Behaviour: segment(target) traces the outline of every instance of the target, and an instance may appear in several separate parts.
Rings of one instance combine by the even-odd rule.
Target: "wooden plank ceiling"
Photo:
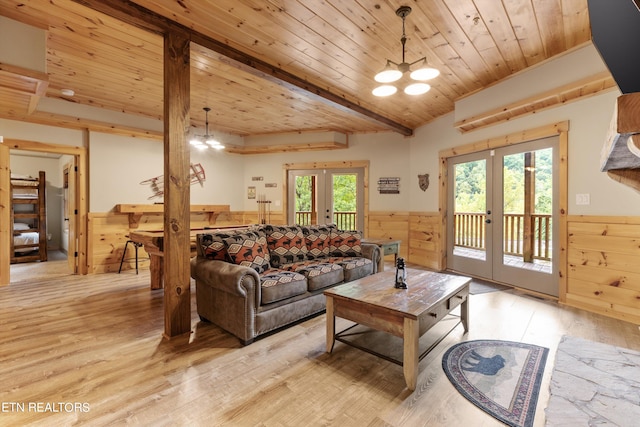
[[[287,0],[186,0],[180,1],[134,0],[137,5],[223,43],[379,116],[411,130],[453,110],[455,100],[590,40],[587,0]],[[69,0],[0,0],[0,15],[47,30],[47,65],[48,83],[45,96],[156,119],[163,119],[162,38]],[[200,45],[192,44],[191,73],[191,117],[193,126],[204,128],[204,106],[211,106],[210,129],[243,136],[285,132],[330,130],[348,133],[376,132],[390,129],[388,123],[339,106],[303,89],[298,90],[248,72],[223,56]],[[425,56],[429,63],[441,71],[441,75],[432,81],[432,91],[414,98],[401,93],[385,98],[376,98],[370,93],[377,84],[372,78],[389,59],[400,63],[402,23],[394,11],[405,3],[413,9],[406,22],[408,63]],[[46,116],[33,107],[33,93],[18,94],[16,88],[0,88],[0,117],[37,121]],[[60,91],[66,88],[76,91],[73,97],[64,96]],[[55,115],[47,114],[47,120],[56,120]],[[58,122],[70,121],[68,117],[61,117]]]

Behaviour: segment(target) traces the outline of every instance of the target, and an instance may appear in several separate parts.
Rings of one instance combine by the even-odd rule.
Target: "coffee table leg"
[[[326,352],[331,353],[332,351],[335,340],[335,322],[334,307],[333,309],[334,302],[332,296],[326,296]]]
[[[469,331],[469,297],[467,296],[465,300],[461,305],[461,319],[464,329],[465,334]]]
[[[404,341],[403,364],[403,372],[407,386],[411,391],[415,390],[417,383],[419,351],[418,338],[419,340],[419,324],[417,319],[412,319],[404,318]]]

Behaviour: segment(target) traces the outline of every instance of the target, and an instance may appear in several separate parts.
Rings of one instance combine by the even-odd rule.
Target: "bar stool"
[[[134,246],[135,252],[135,256],[136,274],[138,274],[138,249],[144,245],[141,243],[137,243],[131,240],[127,240],[123,252],[118,273],[121,273],[122,266],[125,259],[126,251],[127,253],[127,248],[130,243]]]

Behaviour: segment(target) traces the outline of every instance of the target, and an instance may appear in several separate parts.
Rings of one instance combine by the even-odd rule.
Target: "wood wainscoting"
[[[568,216],[568,274],[566,300],[567,305],[635,323],[640,325],[640,244],[640,217],[586,216]]]
[[[88,214],[88,254],[87,261],[89,274],[118,272],[122,255],[130,231],[137,230],[151,231],[163,229],[163,212],[149,212],[139,215],[135,215],[132,222],[132,214],[128,212],[118,212],[118,208],[108,212]],[[232,212],[221,212],[212,224],[210,212],[204,211],[193,211],[190,216],[190,228],[199,228],[221,226],[254,224],[258,222],[258,213],[238,211]],[[139,268],[148,269],[149,265],[147,253],[141,247],[138,252],[139,260]],[[133,251],[125,259],[122,270],[135,268],[135,262],[132,258]],[[275,212],[270,215],[271,223],[282,224],[283,213]]]

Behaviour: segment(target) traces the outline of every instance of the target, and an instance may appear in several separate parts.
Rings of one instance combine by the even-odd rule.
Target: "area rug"
[[[447,376],[456,389],[466,398],[481,409],[509,426],[518,427],[528,427],[533,425],[540,385],[548,353],[547,348],[524,343],[493,340],[474,340],[456,344],[447,350],[443,356],[442,365]]]
[[[569,336],[563,336],[558,347],[554,368],[552,372],[549,403],[545,411],[546,425],[554,427],[565,426],[639,426],[640,420],[640,352]]]

